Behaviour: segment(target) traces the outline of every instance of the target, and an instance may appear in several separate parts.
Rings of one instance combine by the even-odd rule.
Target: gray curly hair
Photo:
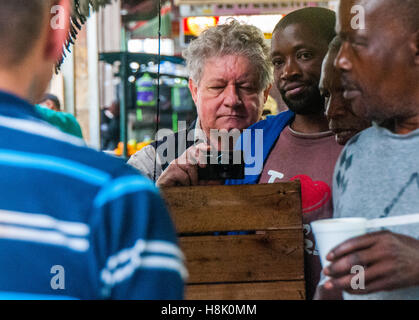
[[[217,56],[234,55],[244,56],[253,64],[258,73],[258,82],[260,86],[259,90],[266,89],[273,80],[272,72],[273,68],[270,57],[270,49],[265,40],[263,34],[257,27],[239,23],[236,19],[231,19],[227,24],[219,25],[209,28],[201,33],[199,37],[191,42],[187,49],[183,50],[183,56],[186,60],[189,76],[197,85],[199,85],[205,64],[207,59]]]

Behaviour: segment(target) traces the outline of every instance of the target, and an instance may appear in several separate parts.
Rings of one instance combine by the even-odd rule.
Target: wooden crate
[[[173,218],[179,237],[180,245],[186,257],[186,264],[189,274],[188,284],[186,290],[186,299],[223,299],[290,299],[294,300],[305,299],[303,241],[300,185],[298,181],[275,184],[234,186],[181,187],[164,188],[162,192]],[[241,235],[214,235],[214,232],[225,232],[228,231],[250,231],[251,234]]]

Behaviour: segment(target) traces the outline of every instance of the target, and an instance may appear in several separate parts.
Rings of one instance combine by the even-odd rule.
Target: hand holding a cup
[[[324,268],[323,272],[329,279],[324,285],[324,289],[332,291],[342,290],[352,294],[365,294],[383,291],[390,291],[419,285],[419,240],[399,234],[392,233],[388,231],[382,231],[380,232],[370,233],[347,240],[333,249],[327,254],[326,258],[330,263]],[[351,283],[354,275],[351,271],[353,266],[360,266],[364,268],[365,272],[365,289],[353,289]]]

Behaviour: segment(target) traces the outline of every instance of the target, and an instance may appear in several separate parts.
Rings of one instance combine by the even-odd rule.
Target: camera
[[[239,150],[237,151],[210,151],[207,155],[207,164],[205,168],[198,167],[198,180],[214,180],[237,179],[243,179],[245,170],[243,152]]]

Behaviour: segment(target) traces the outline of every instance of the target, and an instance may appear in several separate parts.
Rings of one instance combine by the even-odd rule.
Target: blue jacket
[[[240,140],[236,148],[244,151],[245,169],[245,175],[244,179],[236,180],[226,180],[225,185],[257,184],[263,171],[263,168],[270,153],[284,128],[292,122],[295,116],[292,111],[286,111],[274,116],[268,116],[266,119],[255,124],[250,127],[241,135]],[[263,151],[262,149],[263,160],[258,163],[252,160],[252,155],[257,155],[254,148],[260,144],[257,143],[259,138],[263,138]],[[262,130],[262,135],[258,137],[257,130]]]

